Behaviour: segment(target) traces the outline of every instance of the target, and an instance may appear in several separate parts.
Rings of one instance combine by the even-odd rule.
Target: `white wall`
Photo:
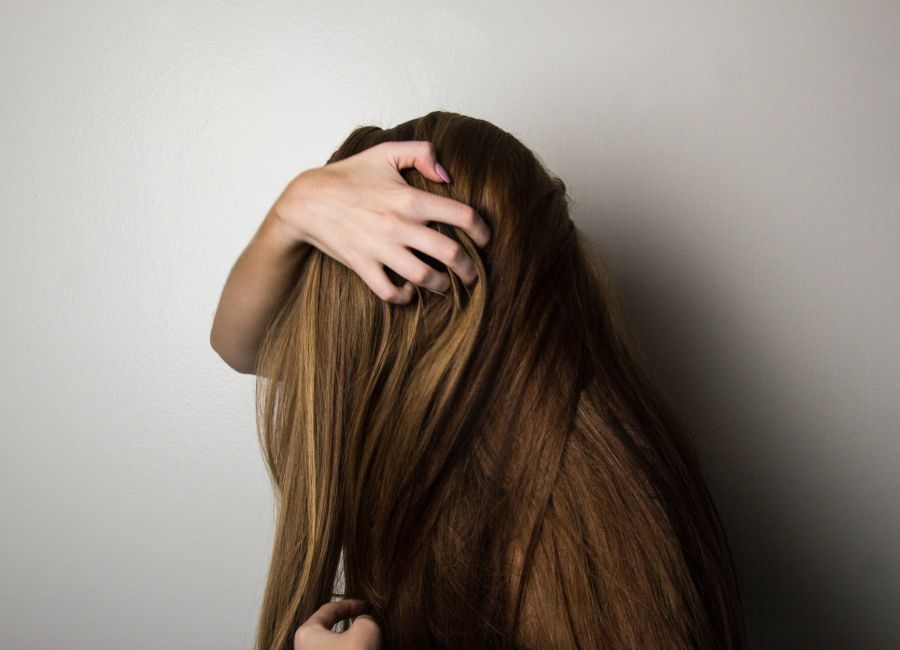
[[[270,550],[272,506],[253,423],[252,379],[232,373],[207,345],[212,316],[227,270],[284,184],[297,172],[322,163],[351,129],[360,123],[389,126],[440,107],[487,119],[523,138],[570,187],[576,222],[603,245],[655,373],[693,429],[740,566],[754,648],[900,647],[900,508],[898,500],[900,404],[900,5],[895,2],[650,2],[582,2],[536,8],[513,2],[392,3],[166,2],[3,3],[0,25],[0,148],[2,152],[0,251],[2,370],[0,377],[0,645],[4,648],[245,648],[250,645]]]

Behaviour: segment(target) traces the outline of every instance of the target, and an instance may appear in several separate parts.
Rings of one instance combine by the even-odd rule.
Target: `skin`
[[[366,614],[368,603],[357,599],[345,599],[326,603],[321,607],[297,629],[294,638],[294,650],[378,650],[383,647],[381,630],[373,618]],[[331,631],[332,626],[347,618],[355,618],[346,632],[338,633]]]
[[[231,269],[220,298],[210,336],[211,347],[237,372],[253,374],[259,346],[268,324],[294,284],[305,246],[314,246],[356,272],[380,299],[399,304],[411,301],[416,286],[444,293],[450,286],[450,277],[417,258],[409,249],[414,248],[446,264],[466,283],[477,280],[472,261],[456,241],[426,226],[433,220],[463,228],[476,244],[483,247],[490,241],[490,230],[476,210],[465,204],[408,186],[399,170],[412,167],[434,182],[446,182],[436,168],[437,161],[433,145],[427,141],[385,142],[348,158],[298,174],[282,192]],[[368,604],[355,598],[325,603],[295,631],[294,650],[376,650],[382,647],[381,631],[374,619],[366,613]],[[381,266],[385,264],[407,280],[401,288],[393,284]],[[330,629],[341,620],[354,619],[348,630],[337,634]]]
[[[416,293],[416,286],[444,293],[450,286],[450,278],[416,257],[409,249],[413,248],[443,262],[467,284],[476,281],[472,260],[457,242],[427,226],[428,222],[441,222],[462,228],[478,246],[484,247],[490,240],[489,227],[470,205],[408,186],[399,170],[412,167],[434,182],[446,182],[436,170],[437,161],[433,145],[428,141],[384,142],[340,161],[303,171],[286,186],[231,269],[220,298],[210,336],[211,347],[237,372],[253,374],[258,350],[268,324],[292,287],[303,256],[303,246],[313,246],[355,271],[373,292],[385,301],[398,304],[408,303]],[[387,265],[406,280],[402,287],[395,286],[381,266]]]

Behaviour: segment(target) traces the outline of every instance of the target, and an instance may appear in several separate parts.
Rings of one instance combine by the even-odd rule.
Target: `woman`
[[[388,648],[740,648],[745,643],[739,593],[728,547],[687,433],[645,374],[625,331],[602,260],[570,220],[565,186],[515,137],[484,120],[437,111],[386,130],[371,126],[356,128],[323,168],[305,171],[286,188],[228,278],[213,327],[212,346],[236,369],[257,374],[259,439],[279,502],[275,541],[256,643],[260,650],[313,646],[336,621],[335,580],[341,581],[350,617],[368,612],[333,641],[362,644],[366,629]],[[444,178],[437,157],[453,178]]]

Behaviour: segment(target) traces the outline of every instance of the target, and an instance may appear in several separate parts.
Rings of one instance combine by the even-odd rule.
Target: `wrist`
[[[309,176],[306,170],[298,175],[288,184],[274,203],[267,218],[271,218],[278,228],[297,244],[304,243],[311,243],[307,226],[308,216],[310,212],[307,199],[309,188],[307,180]]]
[[[293,224],[286,221],[278,210],[276,202],[265,217],[255,236],[257,240],[275,256],[291,256],[299,252],[306,242],[305,233]]]

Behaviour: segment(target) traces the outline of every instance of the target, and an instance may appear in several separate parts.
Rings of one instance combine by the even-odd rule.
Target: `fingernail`
[[[440,177],[447,183],[451,183],[451,179],[448,173],[440,163],[435,163],[435,170]]]

